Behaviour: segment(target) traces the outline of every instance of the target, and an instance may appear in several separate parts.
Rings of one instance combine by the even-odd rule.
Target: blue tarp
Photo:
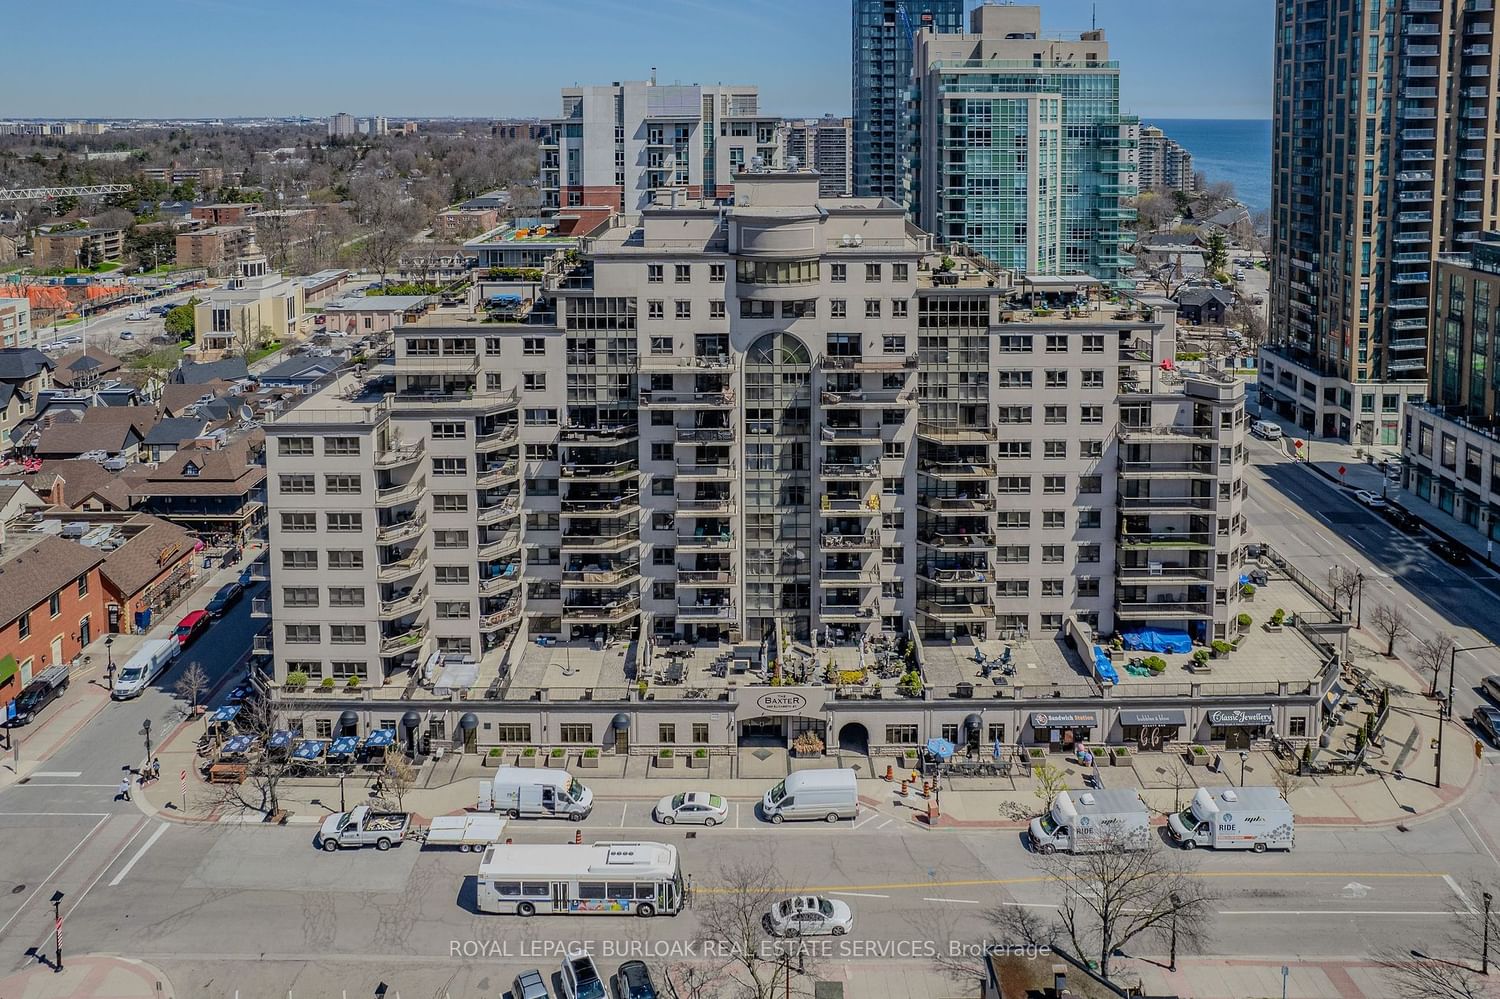
[[[952,742],[943,738],[931,738],[925,746],[928,752],[942,760],[946,760],[953,756],[956,750]]]
[[[1096,672],[1101,682],[1112,684],[1119,684],[1119,675],[1105,650],[1100,646],[1094,645],[1094,662]]]
[[[1190,653],[1192,649],[1191,639],[1185,631],[1173,631],[1143,628],[1124,632],[1121,636],[1126,649],[1147,651],[1159,653]]]

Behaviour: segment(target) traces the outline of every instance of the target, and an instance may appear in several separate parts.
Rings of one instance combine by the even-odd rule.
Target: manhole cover
[[[18,884],[11,890],[11,894],[18,894],[24,892],[27,886],[24,884]]]
[[[764,762],[771,757],[772,753],[770,750],[764,749],[753,750],[751,755],[760,761]]]

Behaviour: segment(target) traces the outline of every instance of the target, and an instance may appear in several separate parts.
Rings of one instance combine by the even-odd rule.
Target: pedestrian
[[[107,687],[112,690],[114,685],[114,678],[116,670],[115,665],[111,662],[107,667],[106,673],[107,677]]]
[[[159,758],[153,757],[150,767],[151,778],[153,782],[159,781],[160,777],[161,766]]]
[[[128,802],[132,800],[129,777],[125,776],[121,781],[116,793],[115,800],[123,800]]]

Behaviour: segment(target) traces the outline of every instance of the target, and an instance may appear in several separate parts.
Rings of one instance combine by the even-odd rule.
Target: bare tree
[[[196,713],[200,696],[209,689],[210,679],[200,663],[195,660],[189,664],[175,685],[175,690],[178,695],[188,702],[188,714]]]
[[[1330,589],[1334,598],[1336,607],[1340,602],[1347,604],[1352,611],[1355,596],[1362,585],[1362,575],[1341,566],[1334,566],[1330,571]]]
[[[1096,955],[1101,976],[1109,979],[1112,956],[1138,937],[1175,934],[1182,949],[1200,949],[1207,939],[1212,898],[1203,881],[1196,877],[1192,854],[1168,850],[1154,838],[1145,849],[1129,849],[1140,840],[1131,841],[1119,830],[1105,830],[1099,849],[1080,854],[1060,853],[1038,856],[1033,864],[1050,883],[1053,897],[1061,900],[1056,915],[1056,936],[1065,937],[1080,956]]]
[[[409,757],[397,747],[388,747],[385,752],[384,765],[380,779],[384,796],[394,800],[397,811],[404,811],[404,797],[415,785],[418,775],[418,770]]]
[[[290,744],[273,754],[267,747],[276,729],[273,711],[268,699],[255,699],[245,704],[235,719],[235,726],[241,733],[250,735],[259,748],[247,756],[244,780],[240,783],[212,785],[209,805],[241,813],[259,813],[269,818],[280,811],[279,784],[293,769]]]
[[[765,926],[764,918],[774,905],[793,892],[778,885],[779,872],[770,854],[742,859],[727,859],[718,866],[712,888],[695,891],[694,909],[697,914],[701,941],[713,944],[714,953],[725,955],[727,962],[720,971],[714,996],[748,999],[771,999],[786,995],[812,996],[814,987],[804,959],[799,973],[796,958],[786,961],[787,947],[778,948]]]
[[[1292,795],[1298,790],[1305,786],[1306,782],[1297,772],[1298,763],[1294,760],[1290,761],[1277,760],[1272,772],[1272,783],[1282,798],[1289,802]]]
[[[1034,795],[1043,802],[1044,808],[1050,810],[1059,793],[1068,789],[1067,774],[1060,768],[1047,763],[1032,770],[1035,781]]]
[[[1265,343],[1268,333],[1267,323],[1258,309],[1240,300],[1233,305],[1226,316],[1226,324],[1232,328],[1237,328],[1241,333],[1250,351],[1255,352]]]
[[[1383,604],[1375,608],[1370,619],[1376,631],[1386,642],[1385,656],[1389,658],[1394,655],[1394,646],[1399,639],[1410,635],[1410,624],[1403,609],[1398,604]]]
[[[1396,999],[1485,999],[1494,995],[1481,971],[1475,968],[1476,963],[1483,960],[1486,939],[1500,939],[1500,909],[1491,909],[1488,914],[1473,903],[1493,888],[1476,880],[1466,884],[1467,896],[1454,909],[1445,935],[1437,946],[1422,945],[1408,950],[1390,950],[1378,958],[1377,963],[1384,970],[1387,983]],[[1436,951],[1441,951],[1450,956],[1437,956]]]
[[[1165,782],[1174,790],[1174,813],[1182,809],[1181,798],[1181,791],[1187,788],[1194,788],[1198,785],[1196,779],[1191,773],[1179,754],[1170,756],[1166,765]]]
[[[1433,697],[1437,696],[1439,688],[1439,675],[1442,667],[1450,665],[1457,647],[1454,637],[1447,633],[1439,633],[1417,642],[1412,654],[1419,669],[1432,672],[1432,680],[1428,696]]]

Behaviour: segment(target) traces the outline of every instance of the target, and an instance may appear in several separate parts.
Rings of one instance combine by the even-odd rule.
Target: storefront
[[[1070,751],[1075,744],[1092,741],[1100,725],[1098,713],[1089,711],[1056,711],[1052,712],[1033,712],[1029,715],[1033,745],[1046,745],[1054,751]]]
[[[1146,710],[1121,710],[1119,714],[1120,732],[1119,741],[1125,744],[1132,744],[1143,751],[1159,751],[1167,744],[1181,739],[1182,728],[1187,725],[1186,711],[1173,709],[1150,709]]]
[[[1236,750],[1249,749],[1253,740],[1264,738],[1268,730],[1274,723],[1274,714],[1270,707],[1211,709],[1205,714],[1205,722],[1208,727],[1208,743],[1222,743],[1225,750]]]

